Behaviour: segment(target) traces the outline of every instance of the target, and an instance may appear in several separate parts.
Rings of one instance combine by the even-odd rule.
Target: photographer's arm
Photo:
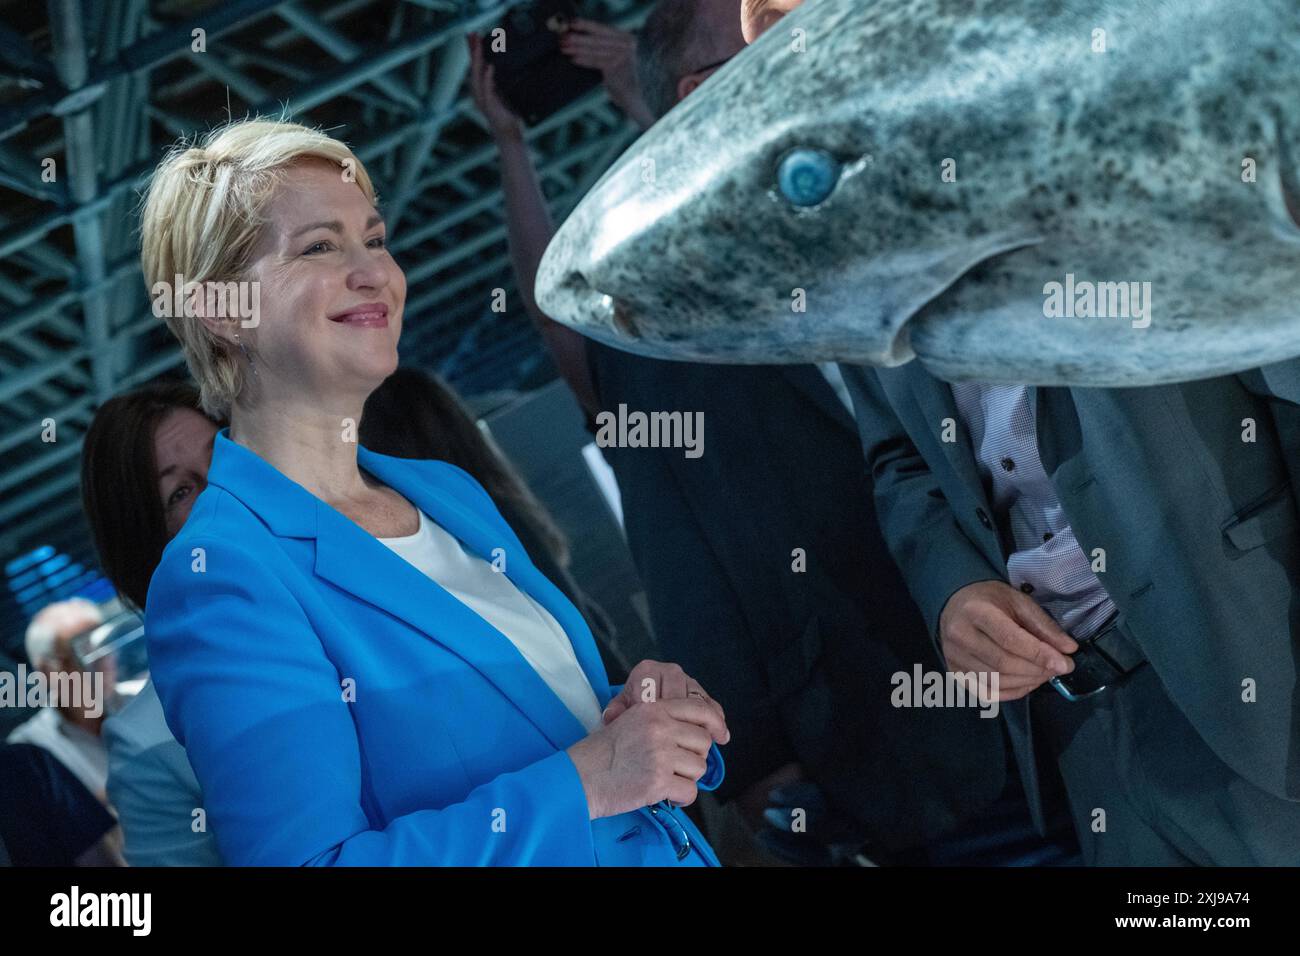
[[[503,190],[511,261],[522,301],[560,373],[566,381],[585,412],[593,416],[599,409],[586,358],[586,340],[577,332],[552,320],[538,309],[533,292],[539,264],[554,232],[554,228],[519,118],[507,108],[496,93],[492,65],[485,61],[481,38],[471,34],[470,41],[473,98],[484,117],[500,152]]]

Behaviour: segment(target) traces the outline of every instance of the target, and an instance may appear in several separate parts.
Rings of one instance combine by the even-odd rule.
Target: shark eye
[[[839,162],[827,152],[817,149],[800,147],[790,151],[781,160],[778,171],[778,184],[781,195],[795,206],[804,207],[816,206],[825,200],[834,190],[840,177],[841,167]]]

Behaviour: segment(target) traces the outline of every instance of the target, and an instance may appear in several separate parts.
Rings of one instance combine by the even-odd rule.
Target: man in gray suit
[[[950,672],[998,671],[1004,711],[1031,801],[1040,816],[1043,791],[1059,768],[1086,860],[1094,864],[1293,865],[1300,857],[1300,701],[1297,689],[1300,535],[1293,470],[1300,465],[1300,367],[1291,362],[1228,377],[1150,388],[1082,389],[942,383],[916,362],[893,369],[843,368],[854,401],[883,531]]]

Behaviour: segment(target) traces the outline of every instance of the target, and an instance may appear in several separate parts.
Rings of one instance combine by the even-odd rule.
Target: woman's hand
[[[668,800],[679,806],[689,805],[697,798],[697,782],[707,771],[707,758],[714,739],[728,734],[716,706],[694,697],[686,699],[667,699],[635,705],[598,730],[567,749],[582,782],[591,819],[613,816]]]
[[[715,710],[724,731],[724,736],[714,738],[718,744],[727,744],[731,738],[725,724],[725,713],[720,705],[707,694],[699,683],[689,677],[679,665],[646,659],[636,665],[631,671],[619,695],[612,699],[603,714],[603,721],[608,724],[637,703],[649,703],[657,700],[698,699]]]
[[[471,89],[473,101],[487,122],[492,135],[498,141],[512,137],[522,137],[523,128],[519,117],[507,107],[497,92],[495,84],[494,66],[488,62],[484,54],[482,38],[478,33],[472,33],[467,36],[471,59]]]

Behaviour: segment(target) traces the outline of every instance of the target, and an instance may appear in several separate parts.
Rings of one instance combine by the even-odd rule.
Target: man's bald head
[[[103,622],[104,615],[97,605],[83,598],[74,598],[45,606],[35,615],[29,624],[25,637],[25,650],[31,665],[38,667],[61,667],[65,669],[75,669],[75,660],[71,651],[71,640],[80,633]]]
[[[656,117],[662,117],[678,102],[696,88],[716,69],[745,46],[745,40],[740,28],[736,0],[660,0],[639,32],[638,47],[638,77],[643,98]]]
[[[741,0],[741,18],[743,34],[746,43],[752,43],[764,32],[788,13],[800,6],[803,0]]]

